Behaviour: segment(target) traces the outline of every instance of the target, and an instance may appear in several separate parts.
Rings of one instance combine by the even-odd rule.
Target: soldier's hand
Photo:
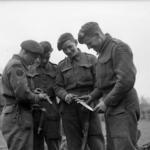
[[[95,113],[96,112],[102,113],[106,111],[106,106],[103,100],[101,98],[100,101],[96,106],[94,109]]]
[[[38,94],[43,93],[42,89],[38,88],[37,87],[34,91],[35,94]]]
[[[77,97],[81,100],[82,100],[89,105],[91,104],[92,100],[92,99],[91,95],[84,95],[79,97]]]
[[[43,93],[39,93],[38,95],[39,95],[40,100],[46,100],[47,98],[47,94]]]
[[[75,99],[76,95],[70,93],[66,95],[65,98],[65,102],[69,104]]]

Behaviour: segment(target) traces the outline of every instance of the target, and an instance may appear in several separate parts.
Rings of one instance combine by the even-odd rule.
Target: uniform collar
[[[105,50],[112,38],[110,35],[110,34],[107,33],[105,34],[106,38],[103,43],[100,49],[100,53],[103,53],[104,49]]]
[[[42,68],[46,70],[48,70],[49,66],[49,61],[45,66],[41,66],[40,64],[36,67],[38,68]]]
[[[44,67],[39,65],[37,66],[37,70],[43,70],[43,72],[48,73],[49,73],[51,66],[50,62],[48,62]]]
[[[111,55],[111,50],[112,52],[111,45],[112,44],[110,44],[112,40],[112,37],[108,34],[106,34],[106,38],[104,42],[103,46],[101,50],[101,54],[100,52],[98,59],[100,60],[98,61],[105,62],[109,59],[110,59]]]
[[[71,63],[75,61],[79,61],[80,60],[81,52],[81,51],[78,47],[78,52],[71,60],[69,57],[69,59]]]
[[[47,65],[46,66],[45,68],[44,66],[44,68],[38,65],[38,66],[33,65],[33,67],[32,65],[30,69],[29,69],[31,73],[33,76],[41,74],[47,74],[51,76],[51,77],[55,77],[56,75],[56,71],[53,67],[53,66],[49,61]]]

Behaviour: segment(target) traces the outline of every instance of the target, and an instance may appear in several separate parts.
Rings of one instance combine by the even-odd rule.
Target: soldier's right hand
[[[40,100],[46,100],[47,98],[47,94],[43,93],[39,93],[38,95]]]
[[[65,98],[65,102],[69,104],[74,100],[75,96],[76,95],[70,93],[66,95]]]

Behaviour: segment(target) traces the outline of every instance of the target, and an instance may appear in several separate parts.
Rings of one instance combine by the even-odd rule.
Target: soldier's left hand
[[[106,106],[103,100],[101,98],[100,101],[95,107],[94,110],[95,112],[99,112],[100,113],[105,112],[106,108]]]
[[[76,95],[75,95],[71,93],[70,93],[66,95],[65,98],[65,102],[69,104],[76,98]]]

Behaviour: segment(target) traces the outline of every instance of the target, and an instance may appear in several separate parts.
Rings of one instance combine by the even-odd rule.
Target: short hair
[[[92,37],[92,36],[96,34],[94,33],[102,32],[97,22],[89,22],[85,23],[82,27],[81,25],[81,28],[78,34],[78,40],[80,44],[83,44],[85,41],[85,37]]]
[[[53,49],[50,43],[51,42],[46,41],[42,41],[41,43],[40,41],[40,44],[44,50],[44,53],[51,52],[53,51]]]
[[[66,41],[70,40],[74,42],[76,42],[76,40],[71,33],[63,33],[59,38],[57,44],[58,51],[59,50],[61,50],[63,45]]]

